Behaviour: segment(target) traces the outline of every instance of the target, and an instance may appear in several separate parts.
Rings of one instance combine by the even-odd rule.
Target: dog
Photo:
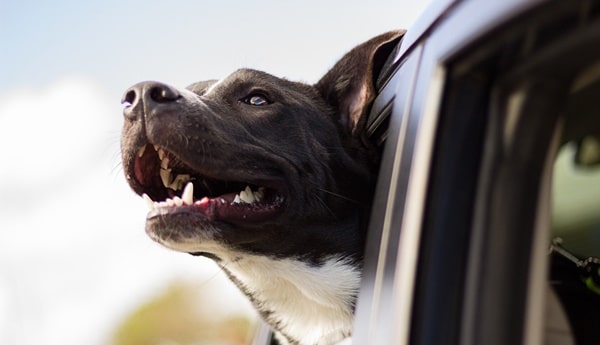
[[[405,31],[393,31],[375,37],[349,51],[314,85],[290,81],[251,69],[239,69],[223,79],[195,83],[184,89],[153,81],[139,83],[126,90],[122,101],[125,105],[121,144],[124,172],[130,187],[147,201],[150,209],[144,229],[153,240],[173,250],[213,259],[248,298],[272,329],[281,345],[329,345],[351,337],[355,304],[360,282],[366,232],[381,151],[368,139],[365,128],[368,114],[375,95],[375,78]]]

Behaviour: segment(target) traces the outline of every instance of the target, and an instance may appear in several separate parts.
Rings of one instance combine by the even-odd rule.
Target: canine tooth
[[[159,146],[157,145],[153,145],[153,146],[156,152],[157,151],[159,150]]]
[[[165,158],[165,154],[164,150],[159,148],[158,150],[158,154],[159,158],[161,161]],[[162,165],[162,162],[161,163]]]
[[[233,201],[234,205],[235,204],[241,203],[240,195],[238,195],[240,194],[236,195]]]
[[[241,201],[245,202],[246,203],[250,203],[254,202],[254,196],[252,191],[250,187],[248,185],[245,190],[241,191],[239,194]]]
[[[160,176],[164,186],[168,188],[171,185],[172,181],[172,174],[170,169],[160,169]]]
[[[182,194],[182,199],[187,205],[191,205],[193,204],[193,200],[194,186],[192,182],[187,182]]]
[[[138,151],[138,157],[140,157],[140,159],[143,155],[145,151],[146,147],[146,145],[142,146]]]
[[[148,195],[144,193],[142,196],[142,197],[146,202],[150,210],[153,210],[155,207],[155,203]]]
[[[161,158],[161,168],[164,169],[168,169],[169,162],[169,158],[163,156],[163,158]],[[163,151],[158,151],[161,152]]]

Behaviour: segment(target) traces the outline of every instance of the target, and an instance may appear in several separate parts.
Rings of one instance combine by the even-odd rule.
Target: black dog
[[[360,279],[366,229],[379,158],[377,151],[367,138],[364,129],[367,115],[374,96],[374,79],[403,32],[390,32],[371,39],[350,51],[314,86],[281,79],[259,71],[242,69],[219,81],[198,82],[183,90],[155,82],[138,83],[126,91],[122,143],[123,164],[127,180],[133,190],[149,202],[146,231],[152,239],[171,249],[212,258],[249,298],[267,322],[275,329],[282,344],[332,344],[351,336],[354,306]]]

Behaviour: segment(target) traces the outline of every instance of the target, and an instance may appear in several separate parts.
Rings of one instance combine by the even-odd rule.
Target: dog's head
[[[146,232],[156,241],[175,250],[208,256],[218,261],[233,252],[258,254],[274,257],[297,257],[316,262],[335,253],[360,261],[364,237],[364,216],[368,214],[378,162],[377,153],[366,138],[364,129],[366,117],[374,96],[374,79],[393,45],[404,32],[389,32],[360,45],[345,56],[314,86],[293,82],[254,70],[240,69],[222,80],[199,82],[182,89],[156,82],[142,82],[125,91],[124,125],[122,139],[122,157],[126,178],[133,190],[149,201],[150,211],[147,217]]]

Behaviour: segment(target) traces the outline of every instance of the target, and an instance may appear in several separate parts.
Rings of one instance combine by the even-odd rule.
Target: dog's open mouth
[[[142,196],[147,202],[150,209],[149,217],[187,212],[201,213],[207,219],[211,221],[222,221],[236,223],[259,222],[269,220],[283,208],[285,197],[274,188],[243,181],[227,181],[212,177],[194,170],[182,162],[173,154],[155,145],[147,144],[138,150],[133,163],[135,179],[142,189]]]

